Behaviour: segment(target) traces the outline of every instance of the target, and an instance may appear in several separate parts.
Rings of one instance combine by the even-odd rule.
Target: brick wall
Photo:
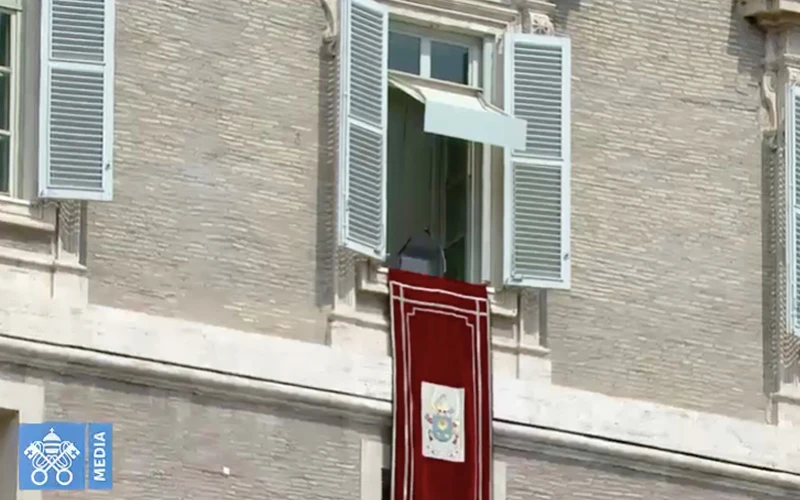
[[[345,418],[302,413],[284,407],[229,403],[165,390],[83,377],[68,377],[31,369],[24,372],[27,381],[45,385],[46,417],[53,420],[84,421],[108,421],[114,423],[114,498],[205,499],[360,499],[360,449],[362,437],[388,436],[387,429],[354,422]],[[498,449],[495,457],[507,464],[507,499],[572,499],[609,500],[623,498],[650,500],[685,499],[689,500],[744,499],[774,500],[796,498],[796,494],[747,492],[729,482],[723,487],[718,478],[690,479],[680,472],[659,469],[660,474],[636,470],[622,458],[576,454],[565,449],[529,453]],[[5,368],[1,378],[22,380],[22,370]],[[72,498],[70,493],[44,492],[43,499]],[[87,491],[80,493],[87,498],[106,498],[105,492]],[[228,467],[230,475],[223,474],[223,467]]]
[[[764,47],[761,34],[731,12],[731,3],[682,0],[558,0],[556,28],[573,40],[573,289],[550,294],[548,339],[555,383],[758,420],[763,420],[761,296],[761,203],[758,65]],[[320,128],[321,88],[331,70],[319,54],[324,15],[317,2],[281,0],[257,3],[164,0],[153,5],[118,1],[116,111],[116,200],[110,204],[91,204],[89,237],[90,299],[97,303],[321,342],[330,285],[324,262],[333,242],[330,196],[334,175],[319,145],[331,140]]]
[[[731,11],[731,2],[569,0],[558,2],[557,26],[571,35],[573,50],[573,282],[570,293],[551,293],[549,313],[554,383],[764,421],[762,371],[761,136],[758,123],[758,81],[764,41],[760,32]]]
[[[568,458],[535,454],[527,455],[503,451],[498,454],[508,465],[507,500],[547,499],[558,500],[577,499],[588,500],[636,499],[649,500],[715,500],[719,499],[734,500],[788,500],[797,496],[788,492],[778,491],[754,493],[733,485],[710,484],[693,479],[662,476],[630,469],[623,463],[612,464],[607,458],[601,457]]]
[[[342,425],[335,418],[318,418],[283,408],[268,408],[211,401],[201,397],[125,384],[103,383],[84,379],[65,382],[53,378],[46,383],[46,417],[56,420],[89,421],[105,421],[114,423],[114,448],[113,493],[115,498],[204,499],[298,499],[319,498],[349,500],[359,497],[359,463],[360,443],[359,430]],[[107,494],[100,492],[82,492],[88,498],[105,498]],[[230,476],[223,474],[223,467],[228,467]],[[62,498],[57,495],[47,495],[43,498]],[[63,499],[75,496],[64,494]]]
[[[90,298],[93,302],[246,329],[321,340],[325,325],[315,290],[317,281],[317,219],[319,50],[324,23],[323,12],[316,1],[272,0],[265,2],[167,0],[154,3],[120,0],[117,5],[116,74],[115,202],[108,204],[91,204],[89,238]]]

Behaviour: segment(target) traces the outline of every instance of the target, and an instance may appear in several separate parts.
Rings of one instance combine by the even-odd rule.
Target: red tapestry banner
[[[466,283],[397,270],[389,270],[394,377],[393,477],[392,484],[392,500],[491,500],[492,442],[491,359],[488,315],[489,305],[485,286]]]

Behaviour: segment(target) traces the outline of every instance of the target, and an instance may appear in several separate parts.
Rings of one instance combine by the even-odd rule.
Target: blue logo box
[[[81,490],[87,487],[88,474],[88,489],[111,489],[113,482],[112,477],[113,455],[113,428],[111,423],[46,422],[31,424],[19,424],[19,490]]]

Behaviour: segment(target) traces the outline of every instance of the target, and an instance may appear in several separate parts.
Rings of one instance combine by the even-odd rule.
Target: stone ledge
[[[21,250],[4,248],[0,247],[0,264],[51,272],[61,272],[81,276],[85,276],[88,271],[86,267],[80,264],[72,262],[55,259],[49,255],[42,254]]]
[[[18,226],[24,228],[54,233],[56,229],[55,218],[55,210],[49,209],[40,204],[33,203],[26,201],[0,196],[0,224]]]
[[[85,306],[88,302],[88,269],[77,262],[77,257],[70,254],[65,255],[75,259],[55,259],[50,255],[0,247],[0,291],[13,292],[22,297],[36,297],[40,300],[49,301],[53,299],[75,306]]]
[[[487,289],[492,317],[514,321],[513,338],[492,336],[493,355],[492,360],[494,369],[497,373],[527,380],[550,381],[552,377],[552,366],[549,358],[550,350],[539,344],[539,335],[525,332],[521,316],[519,295],[516,290],[497,290],[491,287]],[[365,312],[360,310],[356,307],[348,306],[338,307],[329,315],[328,334],[328,345],[369,356],[386,356],[390,354],[389,320],[386,316],[377,311]],[[380,267],[372,261],[361,261],[356,264],[356,292],[386,297],[389,295],[388,268]]]
[[[755,439],[767,437],[754,424],[713,416],[696,414],[680,425],[670,427],[667,421],[661,423],[665,433],[680,443],[680,448],[652,447],[645,435],[653,424],[627,428],[631,422],[614,422],[613,427],[618,431],[630,431],[643,438],[627,441],[568,429],[578,418],[588,424],[595,422],[591,413],[576,414],[569,411],[570,401],[589,396],[566,390],[567,394],[557,395],[542,390],[538,397],[545,411],[559,410],[550,406],[561,401],[563,413],[555,412],[550,420],[567,426],[563,428],[542,425],[534,415],[520,420],[519,410],[530,403],[524,399],[510,400],[506,390],[495,395],[495,445],[503,449],[565,457],[585,461],[600,460],[644,472],[725,485],[747,491],[778,493],[800,488],[800,468],[794,434],[773,435],[756,450],[749,447]],[[307,363],[297,364],[296,358],[282,351],[271,351],[294,368],[285,372],[295,383],[198,367],[209,358],[195,360],[195,366],[130,355],[135,351],[156,353],[147,344],[122,352],[107,351],[108,345],[65,345],[78,339],[73,336],[60,342],[45,342],[6,335],[4,323],[0,320],[0,361],[73,376],[78,374],[207,396],[222,400],[262,404],[289,404],[315,411],[344,416],[353,421],[388,426],[391,421],[391,392],[367,384],[357,392],[334,389],[343,374],[353,383],[363,374],[363,365],[353,358],[351,369],[344,373],[333,372],[318,359],[306,357]],[[729,453],[693,453],[709,446],[710,440],[732,431]],[[329,380],[326,384],[314,386],[303,380],[309,369],[321,373],[317,381]],[[627,414],[638,415],[642,403],[632,403]],[[708,416],[717,421],[710,428],[702,425]],[[658,418],[659,412],[647,404],[651,409],[650,418]],[[197,343],[189,342],[180,347],[185,351]],[[262,367],[269,368],[271,363],[262,359]],[[504,384],[495,380],[495,392]],[[509,403],[518,409],[509,412]]]
[[[357,290],[380,295],[389,295],[388,276],[388,269],[384,267],[378,267],[374,269],[371,263],[362,261],[358,264],[357,273]],[[509,305],[510,295],[488,286],[487,291],[490,306],[490,310],[493,315],[513,319],[517,317],[519,311],[516,304]],[[514,291],[512,299],[516,299],[516,294]]]
[[[388,423],[392,396],[391,359],[363,357],[327,346],[105,307],[74,308],[56,301],[26,302],[16,294],[0,292],[0,361],[76,375],[79,371],[96,376],[243,401],[277,401],[346,414],[361,421]],[[662,467],[701,471],[714,476],[715,483],[729,477],[742,487],[766,486],[800,488],[800,454],[797,431],[728,417],[494,375],[493,379],[495,428],[498,446],[532,451],[551,446],[551,453],[594,453],[653,471]]]
[[[800,0],[739,0],[737,7],[740,13],[745,17],[755,19],[760,22],[782,24],[780,23],[792,24],[796,24],[800,23]]]

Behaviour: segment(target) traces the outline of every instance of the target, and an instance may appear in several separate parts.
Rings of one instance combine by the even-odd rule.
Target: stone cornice
[[[765,28],[781,26],[800,26],[800,0],[740,0],[738,3],[739,12],[746,17],[754,20]]]
[[[390,358],[386,357],[362,357],[331,347],[98,306],[72,308],[55,301],[29,301],[15,292],[0,293],[0,362],[72,375],[81,374],[245,402],[289,404],[388,426],[392,395]],[[797,448],[797,431],[646,402],[617,398],[568,388],[494,376],[494,414],[499,447],[540,452],[546,445],[553,454],[568,453],[587,461],[587,454],[641,470],[681,477],[703,476],[704,481],[719,484],[733,482],[737,488],[760,491],[788,488],[800,490],[800,452]]]
[[[288,405],[326,414],[346,417],[349,421],[386,426],[391,425],[391,401],[382,394],[340,392],[305,384],[238,376],[229,372],[172,363],[75,346],[37,342],[3,335],[0,328],[0,362],[35,368],[72,377],[79,375],[137,384],[228,401],[261,405]],[[542,426],[515,419],[496,419],[493,426],[495,444],[503,449],[561,457],[582,461],[597,461],[646,473],[695,480],[747,492],[782,494],[800,489],[800,475],[773,469],[753,468],[743,464],[727,462],[666,449],[615,440],[610,441],[600,436]],[[551,395],[544,391],[541,403],[548,406]]]

